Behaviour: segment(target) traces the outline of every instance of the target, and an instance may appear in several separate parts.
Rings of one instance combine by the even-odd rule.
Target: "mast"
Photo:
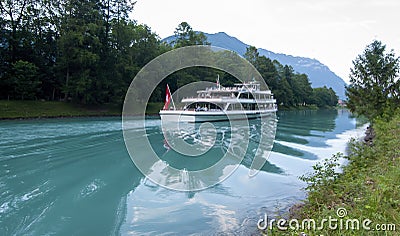
[[[171,99],[174,110],[176,110],[176,109],[172,95],[171,94]],[[169,90],[169,86],[167,84],[168,88]]]

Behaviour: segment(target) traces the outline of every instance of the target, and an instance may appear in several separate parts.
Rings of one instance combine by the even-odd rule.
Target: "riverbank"
[[[337,174],[338,156],[333,157],[315,166],[313,174],[301,177],[304,181],[308,182],[308,196],[304,203],[293,207],[289,218],[298,219],[301,224],[305,218],[309,222],[315,222],[317,226],[309,228],[305,227],[287,233],[287,235],[304,232],[308,235],[381,235],[386,233],[390,235],[400,235],[400,131],[400,112],[389,121],[377,121],[373,126],[375,135],[372,144],[354,140],[350,143],[350,154],[346,157],[348,164],[342,168],[342,172]],[[335,220],[329,224],[328,219]],[[322,222],[326,223],[321,227]],[[279,233],[285,234],[281,231]]]
[[[43,118],[77,117],[116,116],[121,116],[122,112],[122,106],[117,104],[93,105],[81,105],[68,102],[52,101],[24,101],[18,100],[16,101],[0,100],[0,119],[20,119]],[[156,102],[158,103],[148,103],[146,111],[146,115],[158,115],[159,111],[163,108],[163,103]],[[279,110],[317,110],[321,109],[314,105],[308,106],[286,107],[279,107]],[[326,107],[325,109],[335,109],[335,107]]]
[[[75,117],[85,117],[108,116],[121,116],[122,112],[122,107],[117,104],[93,105],[81,105],[67,102],[51,101],[14,101],[0,100],[0,119],[23,119],[46,118]],[[164,104],[161,103],[149,103],[147,107],[146,114],[152,115],[157,114]]]
[[[71,117],[99,116],[116,116],[121,115],[121,108],[117,105],[112,104],[93,106],[85,106],[66,102],[50,101],[14,101],[0,100],[0,119],[18,119],[41,118]]]
[[[278,105],[278,110],[288,110],[286,111],[295,110],[319,110],[320,108],[315,105],[296,106],[284,106]],[[333,107],[327,107],[329,109]]]

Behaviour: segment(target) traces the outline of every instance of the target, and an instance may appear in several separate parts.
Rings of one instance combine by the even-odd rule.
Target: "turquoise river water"
[[[345,152],[346,144],[350,137],[356,137],[362,135],[362,127],[356,127],[356,120],[346,110],[332,111],[288,111],[278,112],[278,126],[273,149],[267,162],[255,177],[248,177],[248,166],[244,161],[233,174],[223,182],[205,190],[194,192],[182,192],[165,189],[149,181],[135,166],[129,156],[124,143],[120,117],[21,120],[0,121],[0,235],[202,235],[229,234],[248,235],[257,234],[257,222],[265,213],[270,214],[287,211],[289,206],[305,198],[304,185],[297,177],[310,171],[312,166],[318,161],[338,152]],[[162,155],[168,151],[163,138],[159,119],[151,116],[146,122],[147,135],[156,152]],[[166,161],[184,166],[185,159],[170,152]],[[197,165],[211,161],[216,154],[211,149],[206,159]],[[249,144],[250,150],[257,142],[257,138],[251,138]],[[257,121],[251,121],[250,125],[257,129]],[[216,125],[217,129],[224,129],[224,124]]]

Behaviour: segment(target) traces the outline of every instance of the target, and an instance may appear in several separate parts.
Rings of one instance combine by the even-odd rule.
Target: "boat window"
[[[187,104],[185,107],[186,110],[204,111],[212,111],[223,110],[223,105],[225,104],[217,104],[206,102],[196,102],[198,103]]]
[[[239,98],[246,99],[254,99],[253,94],[251,93],[241,93]]]

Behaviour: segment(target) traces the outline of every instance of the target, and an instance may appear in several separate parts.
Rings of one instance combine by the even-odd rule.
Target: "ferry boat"
[[[260,90],[260,84],[254,81],[243,83],[238,83],[231,87],[224,87],[219,84],[219,80],[217,80],[217,86],[208,88],[204,90],[197,91],[197,97],[188,97],[181,99],[184,106],[179,109],[176,109],[168,86],[167,84],[165,104],[163,108],[159,113],[161,117],[162,121],[185,122],[193,123],[196,122],[207,122],[222,121],[240,119],[254,119],[277,111],[276,100],[270,90]],[[172,100],[173,107],[169,107]]]

